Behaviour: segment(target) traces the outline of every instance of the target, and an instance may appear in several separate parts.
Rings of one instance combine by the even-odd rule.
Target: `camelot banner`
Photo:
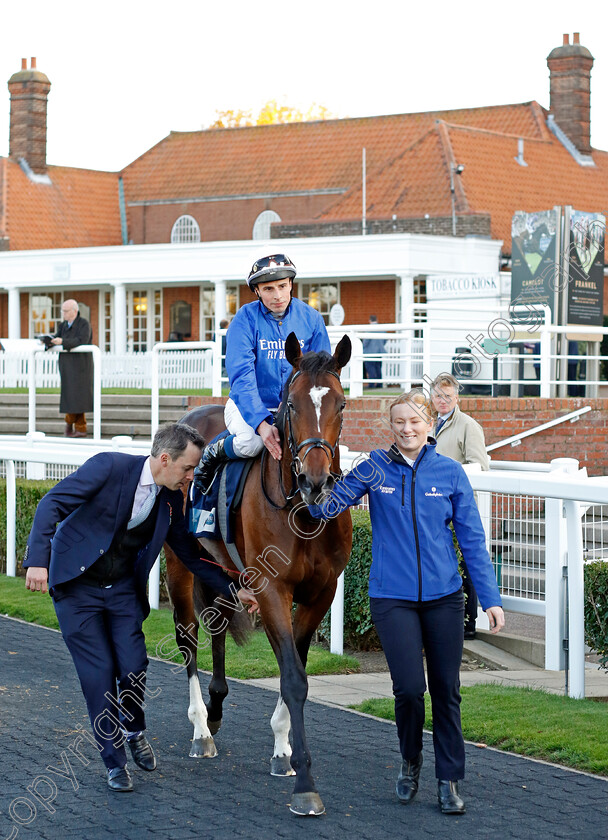
[[[560,216],[559,207],[552,210],[529,213],[517,210],[512,219],[512,250],[511,305],[524,304],[544,304],[550,306],[553,321],[556,313],[556,276],[559,270],[559,232]]]
[[[570,213],[568,248],[568,279],[566,324],[576,325],[603,326],[603,303],[605,230],[606,220],[602,214],[577,211],[572,209]]]

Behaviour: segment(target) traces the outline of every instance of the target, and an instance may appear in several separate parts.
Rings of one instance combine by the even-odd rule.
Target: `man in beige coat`
[[[481,465],[482,470],[489,470],[489,464],[482,427],[471,417],[461,412],[458,403],[460,386],[456,378],[447,372],[437,375],[431,386],[431,398],[438,415],[435,431],[438,453],[449,457],[463,464],[477,463]],[[464,638],[474,639],[477,611],[477,596],[463,560],[463,586],[466,596]]]

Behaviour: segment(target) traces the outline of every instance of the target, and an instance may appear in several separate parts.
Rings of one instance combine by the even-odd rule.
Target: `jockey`
[[[293,331],[297,337],[303,353],[325,351],[330,352],[330,343],[323,318],[314,308],[292,296],[296,267],[285,254],[276,254],[256,260],[247,279],[249,286],[258,299],[241,307],[232,321],[227,338],[226,366],[231,388],[224,416],[229,435],[206,447],[194,476],[197,486],[204,492],[208,491],[218,466],[229,459],[255,457],[265,446],[276,461],[282,456],[279,431],[273,424],[273,414],[279,406],[283,390],[292,370],[284,354],[285,339]]]

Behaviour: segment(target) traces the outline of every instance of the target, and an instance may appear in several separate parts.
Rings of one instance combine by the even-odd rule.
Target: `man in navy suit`
[[[182,490],[192,479],[194,469],[199,463],[204,442],[196,430],[184,424],[168,424],[155,433],[150,457],[113,452],[98,453],[47,493],[38,505],[22,566],[27,569],[26,588],[43,592],[49,588],[62,632],[77,670],[98,747],[107,769],[109,788],[122,793],[134,789],[126,763],[125,737],[136,764],[144,770],[154,771],[157,761],[145,735],[145,677],[148,662],[142,625],[150,610],[146,592],[147,578],[165,539],[187,567],[213,589],[233,601],[240,610],[242,601],[253,613],[258,607],[254,594],[245,589],[236,589],[222,569],[200,558],[209,556],[185,527]]]

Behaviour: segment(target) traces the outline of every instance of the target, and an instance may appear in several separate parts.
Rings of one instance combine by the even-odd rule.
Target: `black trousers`
[[[143,614],[132,577],[127,577],[107,588],[73,581],[61,587],[54,604],[62,634],[74,661],[101,756],[107,768],[124,767],[127,761],[122,730],[137,732],[146,728],[144,712],[145,678],[148,662],[142,628]]]
[[[426,684],[423,663],[423,649],[426,658],[429,690],[432,708],[436,779],[457,780],[464,778],[465,756],[460,714],[460,682],[459,678],[463,641],[464,601],[462,589],[452,594],[432,601],[416,602],[398,599],[370,598],[372,618],[381,641],[391,674],[395,699],[395,716],[402,758],[411,761],[421,752],[424,721],[424,695]]]

